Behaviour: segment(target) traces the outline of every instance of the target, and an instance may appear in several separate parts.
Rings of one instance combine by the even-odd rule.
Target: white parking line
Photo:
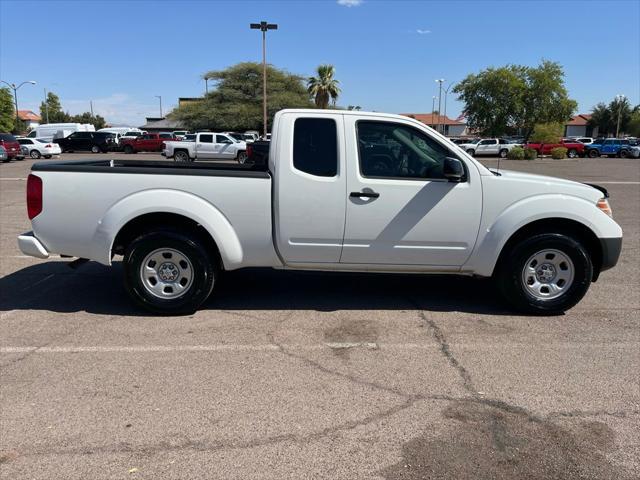
[[[14,177],[0,177],[0,182],[1,180],[18,181],[22,181],[26,180],[26,178]]]
[[[630,185],[640,185],[640,181],[597,181],[596,179],[595,183],[594,180],[590,179],[591,180],[579,180],[579,182],[584,183],[594,183],[599,185],[604,184],[611,184]]]

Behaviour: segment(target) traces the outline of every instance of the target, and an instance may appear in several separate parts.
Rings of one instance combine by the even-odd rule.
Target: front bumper
[[[622,247],[622,237],[618,237],[614,238],[600,238],[599,240],[601,245],[602,255],[602,262],[600,271],[605,271],[615,266],[618,262]]]
[[[18,245],[20,249],[25,255],[32,256],[38,258],[45,259],[49,257],[49,253],[39,240],[34,236],[33,232],[28,232],[18,236]]]

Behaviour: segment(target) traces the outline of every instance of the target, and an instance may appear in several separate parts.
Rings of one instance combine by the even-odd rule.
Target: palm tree
[[[338,87],[339,81],[334,78],[335,69],[333,65],[321,65],[317,67],[317,77],[309,77],[307,83],[308,91],[315,99],[315,103],[318,108],[326,109],[328,107],[330,99],[333,100],[334,106],[341,89]]]

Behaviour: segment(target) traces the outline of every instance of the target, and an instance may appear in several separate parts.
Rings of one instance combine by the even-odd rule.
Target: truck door
[[[274,179],[274,191],[275,233],[277,250],[284,261],[289,264],[339,263],[344,231],[346,192],[346,174],[344,164],[344,132],[342,115],[320,113],[305,114],[292,112],[283,114],[279,117],[276,132],[270,152]]]
[[[485,140],[481,140],[478,144],[476,151],[476,155],[489,155],[493,153],[493,149],[497,155],[497,140],[493,139],[487,139]]]
[[[458,156],[426,132],[409,122],[381,119],[377,117],[355,121],[353,116],[345,116],[347,158],[347,191],[346,224],[341,263],[440,266],[460,266],[464,264],[474,248],[482,212],[482,191],[479,172],[473,163],[460,159],[466,166],[466,179],[458,183],[449,182],[443,175],[444,158]]]
[[[232,139],[225,135],[217,134],[216,135],[214,150],[216,158],[225,159],[234,159],[236,155],[236,151],[233,147],[234,143]]]
[[[200,159],[207,159],[216,158],[214,149],[215,149],[214,137],[215,135],[211,133],[198,134],[196,138],[196,157]]]

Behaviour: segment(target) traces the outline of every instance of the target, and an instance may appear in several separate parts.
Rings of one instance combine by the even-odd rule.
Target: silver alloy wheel
[[[41,155],[39,151],[34,149],[29,153],[29,155],[32,159],[36,159],[40,158]]]
[[[573,149],[570,149],[568,152],[568,158],[577,158],[578,156],[577,151]]]
[[[174,157],[176,162],[187,162],[189,161],[189,157],[187,153],[183,151],[179,151],[174,153]]]
[[[573,263],[569,257],[561,251],[553,249],[546,249],[536,253],[530,257],[523,267],[522,276],[522,281],[525,288],[531,295],[540,300],[549,300],[557,298],[568,291],[573,282],[575,270]]]
[[[94,145],[91,149],[92,153],[99,153],[100,151],[99,147]]]
[[[238,153],[237,158],[239,164],[243,164],[246,162],[247,158],[248,157],[246,152],[242,151]]]
[[[182,295],[192,287],[194,274],[192,265],[188,257],[179,251],[171,248],[161,248],[153,251],[147,255],[141,265],[139,273],[141,281],[147,291],[157,298],[164,299],[173,299]]]

